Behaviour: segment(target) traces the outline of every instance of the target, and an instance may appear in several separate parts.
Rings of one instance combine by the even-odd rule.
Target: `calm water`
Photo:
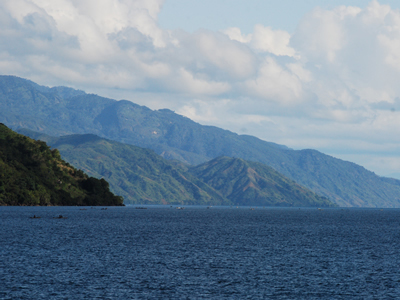
[[[261,208],[253,210],[242,208],[215,208],[195,207],[179,210],[171,208],[153,207],[146,209],[135,209],[131,207],[80,210],[76,207],[0,207],[0,299],[360,299],[400,299],[400,210],[356,209],[293,209]],[[68,219],[52,219],[60,214]],[[41,216],[40,220],[29,218],[34,215]]]

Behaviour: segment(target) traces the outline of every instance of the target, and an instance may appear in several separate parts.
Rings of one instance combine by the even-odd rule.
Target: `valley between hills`
[[[96,178],[103,178],[109,182],[111,192],[124,197],[126,203],[151,204],[259,205],[266,206],[314,206],[321,207],[332,206],[355,207],[400,207],[400,180],[380,177],[361,166],[326,155],[315,150],[292,150],[285,146],[267,142],[251,136],[238,134],[212,126],[204,126],[166,109],[154,111],[125,100],[118,101],[64,87],[47,88],[25,79],[12,76],[0,76],[0,122],[19,133],[45,142],[54,149],[58,149],[61,157],[73,166]]]

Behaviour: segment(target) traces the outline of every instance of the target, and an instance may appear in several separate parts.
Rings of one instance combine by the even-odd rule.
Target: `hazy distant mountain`
[[[269,165],[279,172],[313,191],[334,201],[341,206],[389,207],[400,207],[400,181],[380,177],[356,164],[340,160],[313,150],[295,151],[283,146],[261,140],[252,136],[240,135],[213,126],[203,126],[169,110],[154,111],[128,101],[117,101],[65,88],[50,88],[41,87],[27,80],[10,76],[0,76],[0,121],[15,129],[26,128],[56,136],[89,133],[113,140],[152,149],[157,153],[168,159],[176,159],[194,165],[222,156],[236,157]]]
[[[90,134],[65,136],[57,138],[25,129],[20,129],[20,133],[45,141],[53,147],[58,149],[64,159],[91,175],[99,178],[103,177],[108,181],[113,192],[123,196],[126,203],[153,204],[240,205],[277,206],[317,206],[321,207],[334,206],[332,202],[317,195],[280,174],[271,168],[260,163],[254,163],[226,157],[221,157],[197,167],[193,167],[166,160],[151,150],[104,139]]]

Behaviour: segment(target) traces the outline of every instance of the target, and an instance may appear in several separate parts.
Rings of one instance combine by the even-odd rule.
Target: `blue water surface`
[[[65,207],[0,207],[0,299],[400,299],[400,209],[307,209],[283,208],[187,207],[179,210],[174,207],[147,206],[145,210],[128,206],[124,207],[95,208]],[[34,214],[41,219],[30,219]],[[59,214],[66,218],[55,219]]]

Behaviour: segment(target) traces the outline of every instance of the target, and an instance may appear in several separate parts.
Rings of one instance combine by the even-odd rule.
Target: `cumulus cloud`
[[[214,76],[219,77],[237,79],[243,79],[247,78],[255,73],[257,60],[255,56],[248,48],[241,44],[231,40],[222,34],[201,30],[186,38],[182,44],[191,52],[188,53],[191,57],[194,68],[200,70],[209,68],[208,73],[215,74]]]
[[[258,71],[258,76],[254,79],[250,79],[245,82],[246,94],[273,101],[278,101],[284,104],[291,104],[301,97],[302,91],[302,85],[300,79],[289,70],[284,68],[280,65],[271,57],[267,57],[264,62],[262,62]]]
[[[204,123],[216,125],[239,132],[251,134],[296,148],[313,147],[332,154],[340,154],[337,144],[352,151],[383,151],[385,138],[398,142],[400,98],[400,12],[373,0],[365,7],[340,6],[330,10],[316,8],[304,16],[293,35],[265,24],[255,24],[253,32],[244,34],[235,26],[221,31],[199,30],[191,34],[182,30],[166,30],[159,27],[157,19],[164,0],[2,0],[0,4],[0,69],[3,74],[14,74],[48,85],[67,85],[93,92],[101,90],[106,96],[121,95],[141,104],[152,103],[153,108],[168,107]]]
[[[260,24],[256,24],[254,28],[254,33],[246,35],[242,35],[240,28],[229,28],[223,31],[230,39],[238,41],[242,43],[248,44],[251,48],[258,52],[267,52],[275,55],[282,56],[286,56],[293,57],[296,55],[296,51],[288,45],[291,37],[289,33],[283,30],[274,30],[270,27],[266,27]]]
[[[395,64],[396,48],[397,38],[400,32],[398,19],[400,15],[398,11],[392,11],[389,6],[381,5],[376,1],[372,1],[367,8],[341,7],[331,11],[317,9],[312,12],[300,23],[297,31],[293,37],[291,43],[301,54],[301,58],[307,68],[314,71],[315,78],[320,78],[324,80],[316,80],[325,91],[336,90],[327,100],[353,106],[367,103],[385,101],[393,102],[400,92],[399,88],[394,82],[399,74]],[[336,89],[328,88],[332,82],[336,82]],[[348,94],[345,99],[337,94]],[[319,91],[315,88],[315,92],[319,95]]]

